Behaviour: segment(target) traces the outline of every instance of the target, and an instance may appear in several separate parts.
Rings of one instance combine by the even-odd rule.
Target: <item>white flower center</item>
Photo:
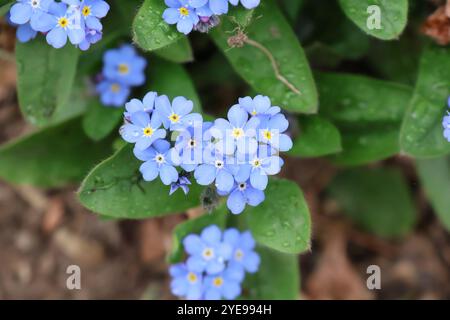
[[[158,164],[163,164],[165,162],[165,158],[163,154],[157,154],[154,159]]]
[[[195,148],[197,145],[197,143],[195,139],[190,139],[188,142],[188,148]]]
[[[246,189],[247,185],[246,183],[241,183],[238,185],[238,189],[241,191],[244,191]]]
[[[241,128],[233,128],[232,132],[232,136],[236,139],[238,139],[244,136],[244,130]]]
[[[29,2],[32,8],[35,9],[40,8],[40,0],[32,0]]]
[[[251,165],[255,168],[256,168],[260,167],[262,163],[260,159],[256,158],[251,161]]]
[[[215,163],[215,167],[219,169],[223,168],[224,164],[225,163],[221,160],[216,160]]]
[[[205,248],[202,253],[203,258],[206,260],[210,260],[214,257],[214,253],[213,249],[209,248]]]

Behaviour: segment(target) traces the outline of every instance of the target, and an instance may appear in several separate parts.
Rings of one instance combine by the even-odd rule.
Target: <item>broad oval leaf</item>
[[[299,126],[300,132],[298,137],[294,141],[293,147],[288,154],[293,156],[302,157],[318,157],[333,154],[342,151],[341,136],[336,126],[329,121],[319,116],[303,116],[299,118]]]
[[[401,136],[400,143],[402,151],[415,157],[434,157],[450,153],[450,143],[443,137],[442,118],[446,113],[447,103],[447,99],[449,95],[450,81],[450,49],[441,47],[429,46],[423,53],[421,59],[418,79],[416,85],[411,103],[405,115],[401,131]]]
[[[265,0],[256,9],[251,19],[244,30],[249,40],[241,47],[229,48],[228,39],[236,32],[238,25],[232,21],[240,19],[234,17],[246,9],[240,8],[237,13],[230,13],[222,18],[222,23],[210,33],[214,41],[223,52],[234,68],[257,92],[271,97],[273,103],[293,112],[313,113],[317,111],[318,101],[317,92],[310,68],[304,52],[294,32],[278,7],[275,0]],[[286,78],[284,82],[280,80],[280,76]]]
[[[87,107],[87,111],[84,115],[82,124],[85,132],[90,138],[96,141],[100,140],[106,137],[117,127],[121,120],[123,115],[123,108],[119,108],[107,107],[101,104],[101,103],[96,96],[90,102]]]
[[[83,182],[78,194],[80,200],[83,205],[94,212],[102,215],[120,218],[134,219],[158,216],[174,213],[182,212],[190,208],[195,207],[200,205],[200,198],[201,188],[193,184],[188,195],[186,195],[180,190],[169,196],[169,187],[163,185],[159,178],[151,182],[147,182],[143,180],[139,168],[142,162],[135,158],[132,145],[126,145],[110,158],[102,162],[90,172]]]
[[[343,151],[332,158],[336,163],[344,165],[358,165],[380,160],[387,158],[399,152],[399,138],[401,122],[405,111],[409,103],[412,91],[409,87],[391,82],[383,81],[361,76],[347,74],[327,73],[316,73],[321,101],[321,114],[337,125],[342,136]]]
[[[426,194],[439,218],[448,231],[450,231],[450,160],[447,156],[442,158],[430,159],[422,159],[417,161],[416,165],[420,179]]]
[[[16,58],[18,74],[18,97],[21,110],[27,120],[38,126],[43,126],[51,123],[53,115],[56,113],[58,108],[68,107],[67,102],[71,92],[76,72],[78,58],[80,50],[71,45],[67,45],[60,49],[55,49],[48,45],[42,37],[26,43],[16,42]]]
[[[210,213],[205,213],[201,216],[197,218],[191,219],[177,225],[173,232],[173,236],[172,247],[171,252],[168,258],[169,263],[178,263],[183,260],[183,256],[184,250],[182,242],[185,237],[190,234],[200,234],[203,229],[211,225],[216,225],[220,228],[223,229],[225,226],[228,213],[225,205],[222,205]]]
[[[408,0],[339,0],[341,7],[346,15],[350,19],[361,29],[368,34],[377,38],[384,40],[390,40],[398,38],[405,28],[407,23],[408,13]]]
[[[330,196],[335,198],[342,209],[342,213],[349,217],[357,224],[369,231],[383,237],[398,237],[403,236],[410,232],[414,226],[417,218],[412,198],[406,182],[400,171],[393,169],[367,169],[353,169],[344,171],[336,176],[329,187]]]
[[[175,27],[168,24],[163,20],[162,15],[164,11],[167,7],[163,0],[145,0],[138,12],[133,23],[133,39],[136,44],[144,50],[151,51],[165,47],[175,42],[184,36],[183,34],[177,31]]]
[[[105,141],[101,143],[93,143],[83,132],[79,118],[52,127],[48,127],[4,145],[0,147],[0,176],[11,183],[24,184],[29,184],[42,187],[56,187],[75,182],[79,182],[94,165],[111,153],[111,141]]]
[[[166,46],[160,49],[155,50],[154,53],[160,57],[169,61],[177,63],[181,63],[190,62],[194,60],[192,49],[189,41],[187,37],[182,37],[177,41]]]
[[[299,260],[297,255],[283,253],[258,245],[257,250],[261,258],[260,268],[256,273],[247,275],[244,283],[244,287],[249,292],[243,298],[254,300],[295,300],[299,298],[300,285]]]
[[[256,207],[248,207],[244,213],[246,217],[248,225],[253,235],[258,243],[282,252],[289,253],[299,253],[309,249],[310,245],[311,224],[309,210],[301,190],[293,181],[272,179],[265,191],[266,197],[265,201]]]

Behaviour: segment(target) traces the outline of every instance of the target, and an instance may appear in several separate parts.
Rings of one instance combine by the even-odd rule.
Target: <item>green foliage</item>
[[[180,33],[173,27],[164,22],[162,16],[163,12],[166,7],[164,1],[156,0],[145,0],[138,12],[133,23],[133,39],[136,44],[144,50],[151,51],[162,48],[174,43],[185,36]]]
[[[239,23],[235,23],[238,18],[232,19],[239,13],[230,13],[230,17],[223,17],[221,25],[210,33],[214,41],[223,52],[234,68],[252,87],[258,93],[270,96],[274,104],[293,112],[313,113],[317,111],[318,101],[316,89],[311,73],[309,65],[302,48],[289,24],[277,6],[274,0],[266,0],[255,10],[252,19],[247,28],[243,30],[248,37],[249,41],[245,42],[243,47],[230,48],[228,44],[229,38],[238,32]],[[286,78],[285,82],[279,80],[280,76]],[[270,58],[274,59],[276,67],[271,63]]]
[[[264,202],[256,207],[249,207],[243,212],[246,215],[247,223],[253,235],[258,243],[282,252],[289,253],[300,253],[310,248],[310,242],[311,224],[309,210],[301,190],[295,183],[287,180],[272,179],[269,184],[265,192],[266,198]]]
[[[160,49],[155,50],[154,53],[160,57],[172,62],[179,63],[190,62],[194,60],[192,49],[189,41],[186,37],[182,37],[177,41],[167,46]]]
[[[298,256],[279,252],[273,250],[262,246],[258,246],[257,251],[261,258],[260,268],[257,273],[247,275],[243,288],[248,288],[248,292],[244,295],[246,299],[263,300],[297,300],[299,296],[299,284],[300,280]]]
[[[95,143],[83,134],[80,119],[75,119],[68,122],[42,129],[36,132],[6,144],[0,147],[0,177],[13,183],[24,184],[30,184],[43,187],[57,187],[68,183],[79,182],[94,165],[111,153],[110,142]]]
[[[139,170],[141,163],[133,154],[131,145],[126,145],[114,155],[101,163],[90,172],[83,182],[78,194],[82,204],[94,212],[106,216],[133,219],[152,217],[182,212],[190,208],[195,207],[200,205],[200,198],[201,188],[195,185],[191,187],[189,194],[186,197],[183,192],[179,190],[169,197],[169,187],[162,184],[159,179],[151,182],[147,182],[143,181],[142,176]]]
[[[404,119],[401,131],[401,138],[400,143],[402,151],[417,158],[432,157],[448,154],[450,151],[450,143],[443,137],[441,124],[442,119],[445,114],[447,98],[449,96],[450,80],[450,74],[448,71],[450,67],[450,49],[442,47],[428,46],[424,51],[421,57],[419,73],[413,97]]]
[[[0,17],[6,14],[7,13],[14,2],[10,0],[0,0]]]
[[[44,39],[40,38],[26,43],[16,42],[16,58],[18,78],[17,87],[20,107],[22,112],[28,121],[38,126],[44,126],[52,122],[52,118],[59,108],[71,108],[67,102],[71,92],[75,77],[78,58],[80,50],[70,45],[58,50],[54,49],[46,43]]]
[[[407,86],[356,75],[331,73],[317,73],[316,77],[321,98],[321,106],[320,113],[337,125],[342,135],[343,152],[333,157],[334,162],[345,165],[357,165],[379,160],[392,156],[399,151],[399,132],[403,116],[412,95],[411,89]]]
[[[182,242],[185,237],[190,234],[200,234],[203,229],[211,225],[216,225],[220,228],[224,229],[225,227],[228,211],[225,205],[222,205],[210,213],[206,213],[201,216],[197,218],[191,219],[177,225],[173,233],[173,240],[172,251],[167,259],[171,263],[177,263],[182,261],[183,259],[184,248],[183,247]]]
[[[425,190],[425,192],[443,225],[450,231],[450,160],[447,156],[442,158],[430,159],[424,159],[418,160],[416,164],[421,182]]]
[[[85,133],[92,139],[96,141],[103,139],[107,136],[117,127],[123,116],[123,108],[118,108],[106,107],[101,104],[97,97],[91,100],[88,106],[82,122]]]
[[[293,156],[304,157],[318,157],[336,153],[342,150],[340,131],[329,121],[319,116],[303,116],[299,118],[300,135],[294,141],[293,147],[288,154]]]
[[[339,0],[342,9],[349,19],[350,19],[361,29],[368,34],[377,38],[385,40],[390,40],[398,38],[406,26],[408,14],[408,0]],[[376,28],[371,30],[368,26],[368,19],[372,14],[368,8],[373,5],[376,5],[380,10],[380,15],[381,29]]]
[[[329,187],[330,194],[340,205],[343,213],[363,228],[382,237],[398,237],[403,236],[412,230],[416,221],[416,211],[413,204],[410,192],[405,180],[399,171],[392,169],[383,169],[353,169],[342,172],[334,179]]]

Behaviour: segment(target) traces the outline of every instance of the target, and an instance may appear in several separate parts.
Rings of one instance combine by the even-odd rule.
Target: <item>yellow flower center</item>
[[[169,120],[173,123],[177,123],[180,119],[180,116],[177,114],[173,113],[169,116]]]
[[[236,249],[235,256],[236,260],[240,260],[242,259],[244,255],[242,251],[239,249],[237,251]]]
[[[258,115],[257,114],[257,111],[255,110],[254,110],[250,113],[254,116]]]
[[[154,131],[152,127],[151,129],[150,125],[149,127],[144,128],[143,131],[144,136],[149,137],[151,137],[152,136]]]
[[[209,248],[206,248],[203,252],[203,257],[208,260],[209,258],[210,260],[213,256],[213,250]]]
[[[214,278],[213,282],[214,286],[218,287],[222,286],[223,282],[224,282],[222,277],[217,277],[215,278]]]
[[[119,63],[118,69],[119,73],[123,75],[130,73],[129,72],[129,66],[127,64],[123,63],[121,63],[120,65]]]
[[[58,24],[60,27],[65,28],[69,25],[69,21],[66,17],[62,17],[58,19]]]
[[[272,134],[270,130],[264,130],[263,135],[266,140],[271,140],[272,138]]]
[[[241,138],[244,134],[244,132],[242,128],[234,128],[232,131],[232,136],[236,139]]]
[[[82,10],[82,13],[84,17],[88,17],[91,13],[91,10],[89,6],[84,6]]]
[[[254,159],[252,165],[255,167],[260,167],[261,165],[261,161],[258,159]]]
[[[187,277],[189,282],[191,283],[195,283],[197,281],[197,277],[193,272],[189,272],[188,276]]]
[[[116,83],[112,83],[110,88],[113,93],[116,93],[120,91],[120,85]]]
[[[188,16],[189,14],[189,10],[185,7],[181,7],[180,6],[179,11],[182,16]]]

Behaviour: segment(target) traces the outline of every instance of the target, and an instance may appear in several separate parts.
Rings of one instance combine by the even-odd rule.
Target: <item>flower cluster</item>
[[[62,0],[59,3],[54,0],[18,0],[11,8],[9,14],[9,19],[11,23],[18,26],[17,31],[17,37],[19,41],[26,42],[35,38],[38,32],[46,34],[46,39],[48,43],[55,48],[62,48],[67,42],[67,38],[74,45],[78,46],[82,50],[86,50],[93,44],[99,41],[102,37],[102,26],[100,19],[106,16],[110,8],[107,2],[100,0]]]
[[[165,4],[169,7],[163,12],[163,18],[165,22],[172,25],[176,23],[177,30],[182,33],[189,34],[193,29],[202,32],[206,32],[211,28],[217,25],[219,22],[218,16],[228,13],[229,8],[229,4],[236,6],[240,2],[246,9],[252,9],[258,6],[261,0],[165,0]]]
[[[450,142],[450,112],[448,111],[447,110],[447,115],[443,117],[442,124],[444,129],[443,134],[446,140]],[[447,105],[449,109],[450,107],[450,95],[448,98]]]
[[[129,96],[132,87],[142,85],[145,81],[145,75],[144,71],[147,64],[146,60],[142,57],[138,55],[134,47],[130,45],[124,45],[119,48],[106,51],[103,57],[103,68],[102,73],[99,77],[99,82],[96,87],[96,91],[100,96],[102,103],[106,106],[120,107],[125,103]]]
[[[171,101],[164,95],[159,96],[154,92],[149,92],[142,101],[133,99],[126,104],[125,122],[120,131],[124,140],[135,144],[134,155],[143,162],[140,168],[144,181],[153,181],[159,177],[165,185],[171,185],[171,194],[180,187],[187,194],[190,182],[189,178],[193,175],[197,184],[205,186],[213,186],[219,196],[228,196],[227,205],[233,214],[239,214],[245,209],[246,205],[257,206],[265,199],[264,191],[268,184],[268,176],[278,174],[284,163],[278,152],[288,151],[292,146],[292,140],[285,133],[289,124],[279,107],[272,106],[269,98],[264,96],[239,98],[239,103],[230,108],[227,119],[218,119],[213,122],[204,122],[201,115],[197,113],[191,113],[193,109],[193,102],[183,97],[177,97]]]
[[[260,262],[260,257],[254,250],[255,246],[255,242],[249,230],[241,233],[237,229],[231,228],[222,232],[217,226],[213,225],[204,229],[199,236],[194,234],[188,235],[183,241],[184,247],[189,256],[185,263],[182,263],[171,266],[170,273],[172,277],[171,288],[173,294],[177,296],[192,300],[197,300],[201,299],[210,300],[218,300],[224,298],[229,300],[237,298],[241,293],[241,284],[245,276],[245,272],[254,273],[258,271]]]

